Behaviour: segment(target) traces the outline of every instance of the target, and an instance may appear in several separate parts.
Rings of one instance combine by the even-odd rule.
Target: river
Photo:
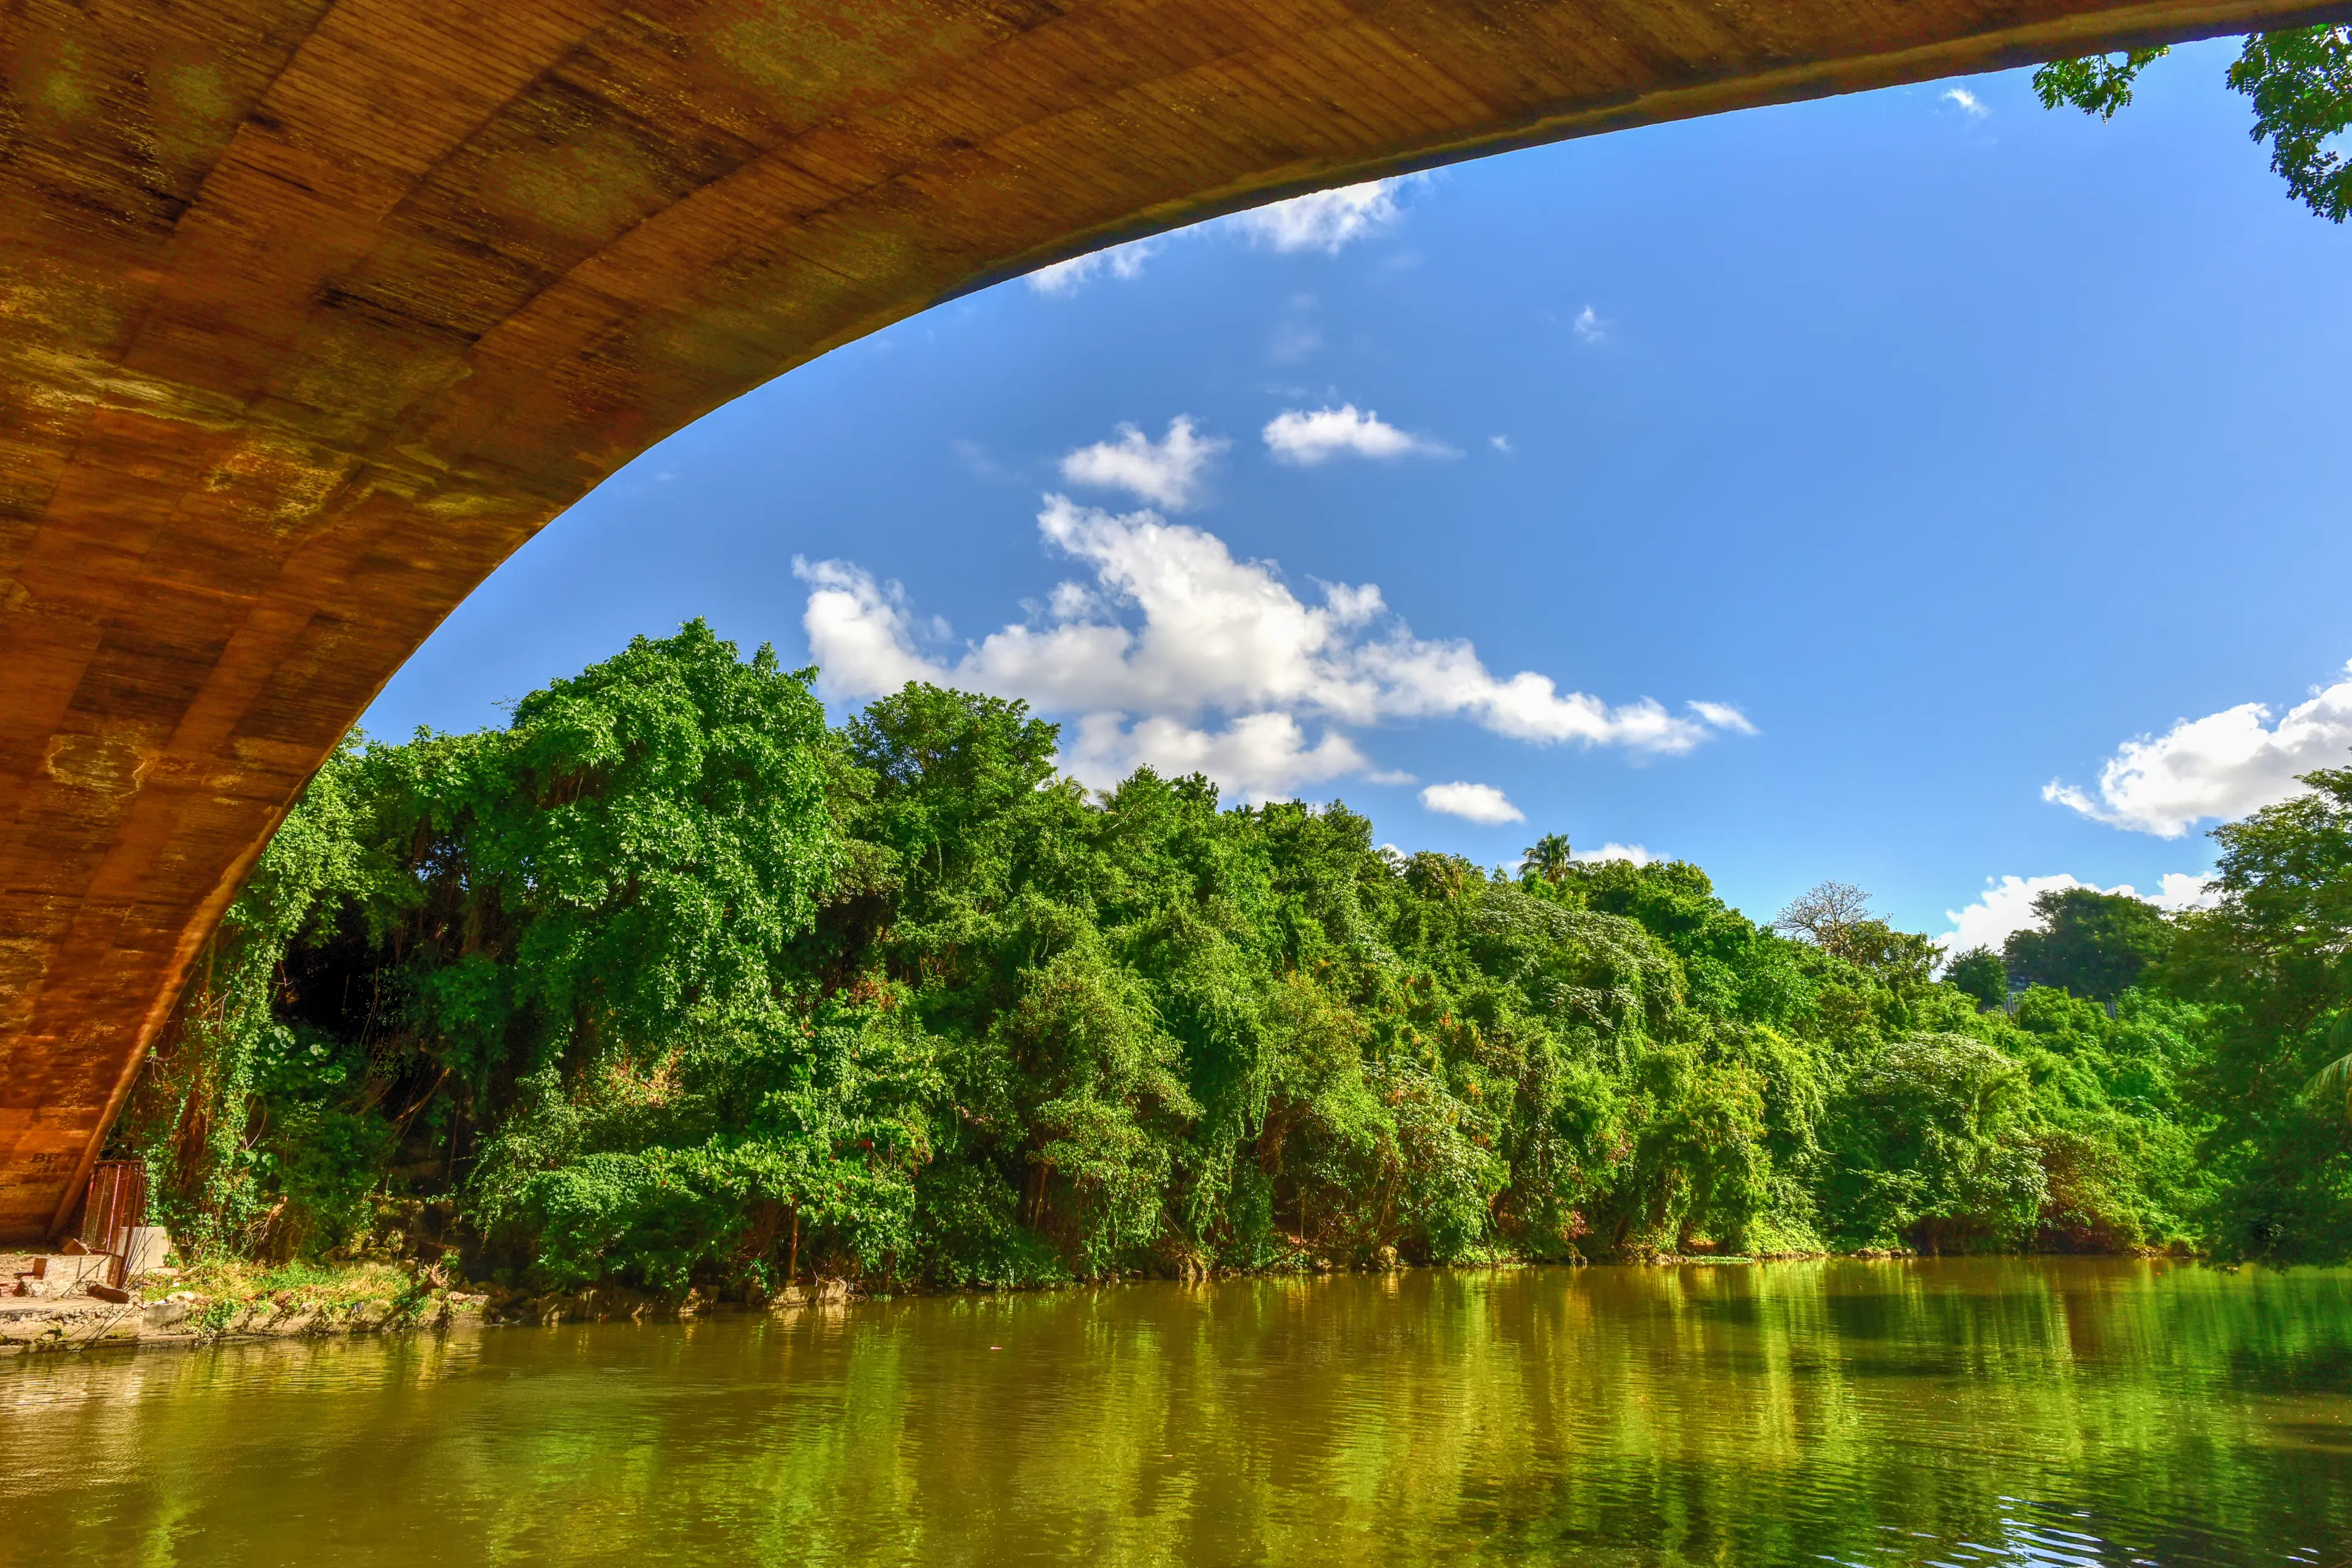
[[[2352,1554],[2352,1272],[2221,1272],[2162,1261],[2017,1259],[1445,1271],[889,1300],[776,1319],[738,1314],[672,1325],[596,1324],[44,1358],[0,1363],[0,1560],[25,1563],[737,1564],[1686,1563],[2344,1564]]]

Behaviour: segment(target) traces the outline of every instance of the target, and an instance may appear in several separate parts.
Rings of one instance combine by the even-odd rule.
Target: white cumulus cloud
[[[1026,280],[1033,292],[1055,296],[1070,294],[1103,271],[1121,280],[1130,280],[1140,275],[1145,261],[1157,252],[1158,245],[1151,241],[1134,241],[1055,263],[1029,273]]]
[[[1970,119],[1980,119],[1989,115],[1991,110],[1967,89],[1955,87],[1947,90],[1941,95],[1943,100],[1955,105]]]
[[[1087,580],[1064,582],[1018,622],[950,652],[942,626],[919,622],[900,591],[851,563],[795,561],[794,571],[809,587],[803,622],[827,697],[866,699],[916,679],[1027,700],[1044,712],[1075,716],[1064,765],[1091,784],[1111,784],[1138,763],[1206,773],[1251,798],[1275,798],[1305,785],[1375,771],[1349,731],[1391,721],[1454,717],[1527,742],[1621,746],[1643,753],[1684,753],[1715,733],[1753,731],[1738,709],[1705,702],[1675,713],[1649,698],[1613,705],[1529,670],[1497,677],[1466,640],[1423,639],[1387,608],[1377,584],[1320,584],[1318,598],[1300,598],[1267,562],[1236,560],[1221,538],[1146,510],[1118,515],[1051,494],[1037,517],[1043,542],[1083,566]]]
[[[908,681],[938,680],[941,669],[914,652],[915,627],[898,584],[884,587],[860,568],[836,560],[813,563],[795,555],[793,570],[811,587],[802,619],[813,650],[819,650],[825,687],[843,695],[873,695],[898,689]]]
[[[1062,477],[1074,483],[1129,489],[1139,498],[1176,510],[1187,508],[1210,460],[1231,446],[1223,437],[1201,437],[1189,416],[1180,416],[1171,422],[1166,437],[1155,443],[1133,425],[1119,425],[1117,441],[1101,441],[1070,452],[1061,461]]]
[[[1274,711],[1241,715],[1217,729],[1196,727],[1167,714],[1146,717],[1129,725],[1119,713],[1094,713],[1082,717],[1062,759],[1065,771],[1097,788],[1108,788],[1143,764],[1171,777],[1199,772],[1253,800],[1288,798],[1303,788],[1366,771],[1368,762],[1347,736],[1328,727],[1314,741],[1291,713]]]
[[[2160,876],[2158,892],[2145,896],[2147,900],[2169,912],[2214,907],[2221,900],[2219,889],[2206,877],[2184,873],[2167,873]]]
[[[1642,845],[1627,845],[1609,840],[1598,850],[1574,850],[1570,857],[1576,862],[1597,863],[1612,861],[1627,861],[1638,867],[1654,863],[1660,857],[1649,851]]]
[[[1230,221],[1254,241],[1283,253],[1318,250],[1331,255],[1389,226],[1402,215],[1398,195],[1410,175],[1305,195],[1237,215]]]
[[[1759,732],[1756,727],[1736,706],[1704,700],[1693,700],[1687,705],[1705,721],[1717,728],[1750,736]]]
[[[2104,889],[2067,873],[2027,878],[2009,876],[1989,880],[1977,900],[1962,910],[1948,910],[1945,916],[1954,928],[1934,940],[1948,953],[1958,953],[1981,945],[1999,952],[2011,933],[2034,925],[2033,900],[2043,892],[2082,888],[2135,898],[2143,897],[2131,883]],[[2207,892],[2205,878],[2185,873],[2168,873],[2161,876],[2158,891],[2144,900],[2168,912],[2211,906],[2218,895]]]
[[[2182,837],[2202,818],[2232,819],[2301,793],[2295,775],[2321,768],[2352,765],[2352,664],[2345,677],[2290,710],[2274,725],[2265,724],[2272,711],[2262,703],[2244,703],[2201,718],[2178,721],[2165,735],[2129,740],[2102,766],[2095,792],[2054,780],[2043,788],[2043,798],[2109,825],[2168,838]]]
[[[1606,325],[1591,304],[1587,304],[1574,319],[1572,325],[1579,337],[1589,342],[1600,342],[1606,335]]]
[[[1503,791],[1491,784],[1457,781],[1427,786],[1419,793],[1422,805],[1432,812],[1456,816],[1480,825],[1496,825],[1526,821],[1524,814],[1509,800]]]
[[[1375,458],[1391,458],[1409,455],[1450,456],[1450,448],[1411,435],[1381,420],[1376,413],[1349,404],[1337,408],[1284,411],[1264,427],[1263,437],[1270,451],[1280,460],[1303,466],[1316,466],[1336,455],[1346,454]]]

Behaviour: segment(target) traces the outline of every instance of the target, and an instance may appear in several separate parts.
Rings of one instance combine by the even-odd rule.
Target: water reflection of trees
[[[2352,1480],[2326,1435],[2340,1430],[2352,1342],[2352,1280],[2343,1275],[2231,1276],[2162,1263],[1985,1260],[1923,1264],[1414,1273],[889,1301],[776,1321],[719,1320],[659,1330],[617,1325],[86,1359],[0,1373],[0,1508],[59,1550],[163,1560],[468,1555],[493,1561],[873,1562],[1319,1563],[1484,1555],[1580,1562],[1759,1561],[1946,1551],[1969,1541],[2015,1557],[2028,1531],[2065,1528],[2147,1549],[2179,1544],[2184,1521],[2216,1562],[2352,1533]]]

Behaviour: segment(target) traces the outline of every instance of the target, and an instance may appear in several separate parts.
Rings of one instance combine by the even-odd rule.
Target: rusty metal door
[[[108,1160],[98,1162],[92,1172],[85,1201],[79,1236],[83,1244],[92,1251],[120,1255],[125,1250],[128,1231],[146,1222],[147,1178],[143,1162],[136,1160]]]

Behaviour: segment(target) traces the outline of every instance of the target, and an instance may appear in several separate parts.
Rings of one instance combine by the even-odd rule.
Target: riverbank
[[[774,1292],[688,1289],[681,1294],[652,1293],[610,1283],[543,1292],[493,1284],[470,1290],[436,1267],[384,1262],[269,1265],[215,1258],[182,1268],[159,1269],[119,1302],[79,1293],[43,1299],[0,1298],[0,1356],[107,1348],[163,1348],[236,1340],[342,1337],[445,1328],[460,1320],[509,1326],[612,1321],[669,1322],[719,1312],[791,1316],[811,1310],[839,1309],[855,1300],[907,1296],[1027,1294],[1081,1286],[1081,1280],[1009,1290],[907,1287],[880,1291],[847,1279],[823,1279]],[[1714,1268],[1824,1261],[1904,1262],[1929,1257],[1906,1248],[1868,1248],[1852,1252],[1654,1253],[1616,1261],[1642,1268]],[[1281,1268],[1200,1274],[1185,1281],[1202,1285],[1218,1279],[1403,1273],[1412,1267],[1392,1262],[1362,1269],[1309,1258]],[[1468,1267],[1512,1271],[1538,1266],[1531,1260],[1505,1258]],[[2192,1259],[2185,1254],[2134,1249],[2101,1257]]]
[[[191,1345],[215,1340],[363,1334],[446,1325],[457,1318],[479,1314],[488,1297],[457,1288],[433,1269],[415,1270],[387,1263],[263,1265],[233,1259],[205,1259],[186,1268],[159,1269],[122,1292],[120,1301],[82,1291],[43,1297],[0,1297],[0,1356],[110,1347]]]

